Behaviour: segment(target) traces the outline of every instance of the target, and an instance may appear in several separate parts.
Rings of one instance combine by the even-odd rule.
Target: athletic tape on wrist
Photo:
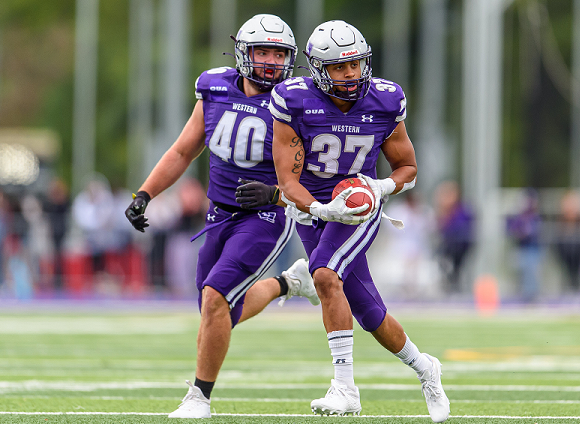
[[[284,193],[280,191],[280,197],[285,204],[293,207],[296,208],[296,204],[287,198],[284,194]]]
[[[389,177],[384,180],[382,180],[384,189],[385,189],[385,194],[389,195],[393,193],[396,188],[396,184],[394,180],[391,178]]]
[[[402,189],[399,193],[403,192],[410,189],[414,188],[414,187],[416,183],[416,176],[411,182],[405,183]]]

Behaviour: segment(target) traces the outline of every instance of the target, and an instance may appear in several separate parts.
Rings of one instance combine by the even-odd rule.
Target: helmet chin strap
[[[249,80],[252,85],[258,90],[261,92],[267,92],[272,90],[273,86],[269,87],[263,86],[254,81],[250,80]]]

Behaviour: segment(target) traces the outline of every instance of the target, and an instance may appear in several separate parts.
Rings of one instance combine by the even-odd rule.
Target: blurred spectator
[[[121,252],[127,249],[131,242],[131,237],[133,233],[131,226],[126,225],[127,223],[124,213],[126,206],[127,199],[131,199],[132,193],[128,189],[120,187],[116,187],[113,192],[113,205],[114,211],[111,224],[116,236],[111,247],[113,251]]]
[[[27,300],[33,298],[33,280],[29,258],[21,237],[16,233],[12,233],[6,238],[4,246],[6,275],[6,279],[5,290],[9,296],[21,300]]]
[[[35,195],[27,194],[21,199],[21,205],[22,215],[26,221],[28,230],[23,240],[27,251],[27,255],[32,273],[32,279],[36,289],[40,293],[47,293],[52,291],[50,277],[51,273],[52,245],[51,231],[49,221],[44,213],[41,201]],[[19,246],[14,250],[19,254]]]
[[[153,240],[149,258],[149,273],[154,291],[159,295],[163,295],[167,293],[168,285],[166,279],[166,270],[165,263],[167,238],[181,217],[180,201],[174,189],[160,193],[157,197],[159,200],[150,204],[146,215],[150,218],[151,226],[149,227]]]
[[[205,224],[205,217],[209,204],[204,188],[198,180],[188,177],[182,177],[178,183],[177,190],[181,214],[173,230],[167,238],[165,257],[165,268],[167,272],[167,281],[173,296],[180,299],[194,299],[197,294],[195,281],[198,252],[203,242],[203,238],[190,242],[191,237],[203,228]]]
[[[5,254],[3,249],[5,240],[8,234],[8,230],[9,208],[8,199],[4,193],[0,189],[0,290],[4,281],[4,270]]]
[[[456,293],[461,292],[460,281],[460,273],[466,257],[473,243],[473,212],[462,202],[459,184],[455,181],[448,180],[438,185],[435,192],[435,202],[437,225],[439,240],[437,250],[445,280],[445,288],[447,292]]]
[[[75,222],[83,232],[92,261],[92,269],[94,280],[95,290],[108,295],[114,289],[111,285],[105,271],[105,253],[114,245],[116,236],[114,232],[114,198],[108,182],[105,177],[97,175],[86,184],[85,189],[76,196],[72,205],[72,215]],[[87,273],[87,277],[91,276],[90,268]]]
[[[27,250],[23,242],[28,230],[27,222],[22,215],[21,206],[19,199],[3,195],[0,213],[6,227],[3,243],[0,247],[3,273],[4,284],[0,288],[0,293],[8,297],[15,297],[19,299],[28,299],[32,297],[33,289],[32,275],[30,269],[30,263]]]
[[[556,251],[563,264],[566,271],[570,288],[574,291],[578,291],[580,283],[580,197],[577,191],[568,191],[561,200],[560,207],[560,213],[556,227],[555,242]]]
[[[538,208],[539,204],[537,192],[532,189],[526,189],[522,210],[516,215],[508,217],[507,224],[507,234],[515,241],[517,248],[517,258],[516,265],[518,274],[520,293],[524,302],[533,302],[538,296],[540,285],[540,268],[542,256],[542,251],[540,243],[541,219]]]
[[[420,200],[419,193],[412,190],[390,200],[385,206],[385,213],[394,218],[402,220],[405,226],[402,230],[398,229],[384,221],[381,230],[368,254],[371,272],[376,278],[378,287],[383,288],[381,282],[387,282],[395,287],[384,288],[392,296],[399,293],[402,298],[411,299],[423,298],[436,295],[438,278],[438,267],[433,258],[433,238],[436,227],[434,213],[430,207]]]
[[[56,291],[61,291],[63,288],[63,280],[64,268],[63,264],[64,256],[64,242],[68,227],[69,222],[70,202],[68,188],[64,181],[58,178],[51,181],[46,200],[45,209],[50,223],[53,246],[53,286]]]

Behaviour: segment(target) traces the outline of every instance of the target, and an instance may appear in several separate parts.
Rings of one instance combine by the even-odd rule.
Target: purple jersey
[[[213,201],[233,206],[239,206],[235,199],[235,191],[239,184],[238,179],[257,180],[269,185],[277,184],[277,180],[272,157],[272,149],[273,121],[268,108],[270,93],[265,92],[248,98],[238,86],[239,75],[236,70],[228,67],[220,67],[203,72],[196,82],[196,98],[203,100],[203,107],[206,137],[205,142],[210,151],[210,161],[208,198]],[[276,206],[265,206],[262,210],[274,209]]]
[[[406,116],[406,99],[401,87],[395,83],[379,78],[373,78],[368,94],[362,99],[358,100],[346,114],[339,110],[328,95],[317,88],[310,77],[296,77],[279,84],[272,90],[270,108],[274,119],[291,126],[303,142],[305,153],[304,165],[300,181],[319,202],[326,203],[330,201],[332,192],[336,184],[345,178],[361,173],[376,179],[376,164],[383,142]]]

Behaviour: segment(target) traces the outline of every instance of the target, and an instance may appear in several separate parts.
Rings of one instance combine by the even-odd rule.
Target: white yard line
[[[15,382],[9,381],[0,381],[0,391],[15,390],[55,390],[78,391],[91,391],[105,389],[141,389],[170,388],[181,389],[186,386],[182,383],[160,382],[103,382],[99,383],[89,382],[54,381],[28,380]],[[456,391],[514,391],[531,392],[544,391],[580,392],[580,386],[528,385],[465,385],[452,384],[444,386],[445,390]],[[328,388],[328,384],[324,383],[318,384],[271,384],[257,383],[255,384],[218,384],[215,388],[226,389],[281,389],[285,390],[300,389],[319,389]],[[357,384],[358,389],[395,391],[406,390],[418,390],[418,384]]]
[[[126,415],[149,416],[163,416],[168,414],[166,413],[123,412],[6,412],[0,411],[0,415]],[[452,415],[448,418],[479,419],[528,419],[532,420],[541,419],[580,419],[580,416],[521,416],[469,415]],[[211,416],[254,417],[317,417],[312,414],[239,414],[215,413]],[[361,418],[429,418],[429,415],[360,415]]]
[[[580,400],[491,400],[487,399],[477,400],[465,400],[467,399],[457,400],[453,399],[452,404],[463,403],[501,403],[524,404],[580,404]],[[213,396],[211,400],[221,402],[248,402],[271,403],[307,403],[311,402],[312,398],[246,398],[224,397],[217,397]],[[151,396],[146,397],[130,396],[82,396],[83,399],[98,400],[117,400],[121,401],[130,400],[142,400],[175,401],[179,399],[175,396],[171,397],[167,396],[163,397]],[[424,403],[424,399],[389,399],[384,401],[415,403]],[[36,395],[26,395],[26,399],[51,399],[51,396]],[[22,396],[16,395],[3,396],[5,399],[12,398],[19,398]]]

